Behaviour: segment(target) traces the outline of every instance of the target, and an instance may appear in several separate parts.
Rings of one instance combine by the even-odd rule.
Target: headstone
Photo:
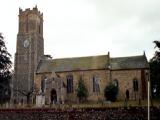
[[[7,102],[6,104],[6,108],[9,108],[9,103]]]
[[[41,107],[45,105],[45,96],[43,95],[37,95],[36,98],[36,105],[37,107]]]

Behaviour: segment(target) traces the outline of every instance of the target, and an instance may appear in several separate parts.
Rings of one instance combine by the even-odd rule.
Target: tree
[[[160,41],[154,41],[153,43],[155,44],[155,48],[159,49],[157,50],[156,50],[154,55],[152,59],[151,59],[149,63],[150,65],[150,75],[151,85],[151,89],[152,97],[160,97]]]
[[[160,63],[160,41],[155,41],[152,43],[155,43],[155,48],[158,48],[158,50],[156,50],[154,56],[151,60],[152,61],[158,61],[156,62]]]
[[[88,95],[87,92],[88,94],[88,92],[83,80],[82,81],[82,76],[81,76],[79,81],[78,84],[77,92],[77,96],[79,99],[79,101],[80,103],[84,101],[84,99],[85,101]]]
[[[29,105],[31,100],[31,98],[34,94],[35,93],[35,89],[33,88],[29,90],[21,90],[23,89],[13,90],[15,91],[22,95],[26,97],[27,101],[27,105]]]
[[[52,59],[52,56],[47,54],[48,55],[44,55],[45,58]]]
[[[30,90],[18,89],[14,89],[13,87],[5,85],[5,84],[0,83],[0,87],[4,88],[2,89],[10,90],[8,92],[10,93],[8,94],[11,95],[11,90],[13,92],[14,90],[14,92],[22,95],[26,97],[27,103],[27,105],[29,105],[31,100],[31,98],[36,92],[36,88],[33,88],[33,86]],[[10,97],[9,95],[9,99],[7,100],[10,100]],[[21,86],[21,88],[22,88],[22,87]]]
[[[11,71],[11,67],[12,63],[10,59],[11,57],[11,55],[9,54],[5,45],[4,38],[0,32],[0,84],[2,84],[7,87],[0,86],[0,104],[7,102],[10,100],[11,91],[10,88],[10,81],[12,77]]]
[[[118,93],[118,88],[115,84],[111,83],[107,86],[106,87],[104,91],[104,93],[106,100],[108,100],[114,102],[116,101]]]

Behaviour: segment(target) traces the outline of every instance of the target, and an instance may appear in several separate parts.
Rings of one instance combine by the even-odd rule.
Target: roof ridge
[[[78,58],[76,59],[81,58],[85,58],[96,57],[109,56],[107,54],[105,55],[101,55],[89,56],[76,57],[72,57],[60,58],[56,58],[51,60],[57,60],[70,59],[74,59]]]
[[[128,58],[139,57],[143,57],[145,55],[137,55],[133,56],[129,56],[119,57],[110,57],[110,59],[119,58]]]

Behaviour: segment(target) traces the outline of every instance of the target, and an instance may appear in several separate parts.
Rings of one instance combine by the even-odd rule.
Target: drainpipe
[[[112,78],[111,69],[111,65],[108,66],[109,72],[109,79],[110,81],[108,82],[112,83]]]
[[[148,93],[148,97],[147,95],[148,99],[147,97],[148,105],[148,120],[150,120],[150,86],[149,73],[147,72],[146,74],[148,81],[147,80],[148,86],[148,91],[147,89]]]

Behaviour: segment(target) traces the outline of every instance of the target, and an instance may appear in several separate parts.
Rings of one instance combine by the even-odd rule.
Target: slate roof
[[[140,55],[142,56],[136,56],[126,57],[122,57],[112,58],[110,59],[111,69],[113,70],[128,69],[136,69],[145,68],[149,68],[149,65],[145,55]]]
[[[149,65],[145,55],[137,56],[126,57],[122,57],[110,58],[110,60],[108,55],[101,55],[99,56],[78,57],[72,58],[52,59],[45,59],[40,61],[37,67],[37,69],[36,73],[52,72],[52,71],[57,72],[70,71],[79,70],[83,70],[100,69],[107,69],[110,61],[111,69],[114,70],[132,69],[150,68],[149,67]]]
[[[104,69],[108,64],[108,55],[101,55],[99,56],[93,56],[83,57],[67,58],[57,59],[45,60],[41,60],[37,68],[37,73],[50,72],[54,71],[56,72],[69,71],[78,70],[82,70],[99,69]]]

